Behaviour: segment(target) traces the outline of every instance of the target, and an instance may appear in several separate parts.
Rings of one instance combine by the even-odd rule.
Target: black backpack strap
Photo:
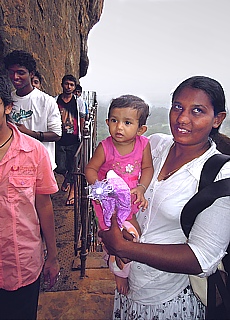
[[[206,208],[213,204],[216,199],[230,195],[230,178],[223,179],[213,182],[217,174],[221,168],[226,162],[230,160],[230,156],[225,155],[221,154],[216,154],[208,159],[204,165],[201,174],[199,187],[198,189],[199,191],[187,202],[182,210],[180,220],[183,231],[187,238],[195,220],[197,215]]]
[[[195,220],[198,214],[208,207],[212,205],[217,199],[221,197],[230,196],[230,178],[226,178],[212,183],[204,188],[193,196],[186,204],[183,209],[180,217],[182,229],[187,238]]]
[[[230,156],[225,155],[221,154],[216,154],[207,160],[202,170],[199,184],[198,191],[186,204],[183,209],[181,213],[181,225],[184,232],[187,238],[188,238],[191,229],[198,214],[208,207],[213,204],[215,200],[221,197],[230,196],[230,178],[222,179],[214,182],[216,176],[222,167],[226,162],[230,160]],[[225,308],[228,316],[230,317],[230,306],[229,302],[230,300],[230,296],[221,277],[219,270],[217,269],[215,273],[208,277],[208,296],[207,319],[213,319],[213,316],[216,309],[216,285],[224,303]]]
[[[198,191],[199,191],[212,182],[213,182],[218,173],[224,164],[230,160],[230,156],[229,155],[221,154],[215,154],[207,160],[203,167],[201,174],[199,186]]]

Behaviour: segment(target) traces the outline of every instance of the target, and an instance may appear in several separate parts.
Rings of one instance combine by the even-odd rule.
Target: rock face
[[[89,31],[99,20],[102,12],[104,0],[5,0],[1,0],[0,7],[0,67],[3,71],[3,57],[9,52],[16,49],[22,49],[32,53],[37,62],[37,68],[43,77],[43,87],[46,92],[52,95],[57,94],[60,90],[60,83],[63,76],[70,73],[74,75],[78,79],[86,75],[89,62],[87,54],[87,42]]]

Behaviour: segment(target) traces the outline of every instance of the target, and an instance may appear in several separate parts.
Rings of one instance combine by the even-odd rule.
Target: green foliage
[[[107,115],[107,108],[98,106],[97,126],[97,142],[99,142],[107,137],[109,134],[108,128],[106,123]]]

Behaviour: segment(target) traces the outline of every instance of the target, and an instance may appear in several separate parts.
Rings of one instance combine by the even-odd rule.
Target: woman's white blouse
[[[187,240],[181,228],[180,221],[180,214],[182,209],[187,202],[194,194],[197,190],[202,168],[207,159],[218,152],[215,143],[211,141],[211,147],[201,156],[184,165],[166,180],[158,181],[157,178],[173,143],[172,136],[161,134],[155,134],[149,137],[152,153],[154,169],[154,175],[151,183],[145,195],[149,203],[148,207],[145,212],[139,211],[137,218],[143,233],[139,241],[143,243],[168,244],[176,244],[185,243]],[[230,197],[225,197],[216,200],[214,204],[199,214],[190,233],[188,244],[191,248],[196,256],[204,273],[199,276],[207,276],[215,271],[219,262],[225,254],[226,249],[230,240]],[[132,262],[129,279],[130,290],[129,295],[130,298],[140,303],[154,305],[168,301],[178,295],[189,283],[188,276],[183,274],[169,273],[161,271],[137,262]],[[224,165],[216,179],[217,180],[230,177],[230,161]]]

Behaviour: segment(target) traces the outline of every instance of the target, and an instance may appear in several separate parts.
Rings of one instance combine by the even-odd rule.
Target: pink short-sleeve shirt
[[[58,191],[57,184],[51,166],[49,156],[46,149],[41,143],[30,137],[20,133],[10,122],[8,127],[12,128],[14,138],[8,151],[0,162],[0,288],[7,290],[14,290],[32,283],[38,278],[42,269],[44,262],[43,250],[39,220],[35,206],[35,194],[51,194]]]

